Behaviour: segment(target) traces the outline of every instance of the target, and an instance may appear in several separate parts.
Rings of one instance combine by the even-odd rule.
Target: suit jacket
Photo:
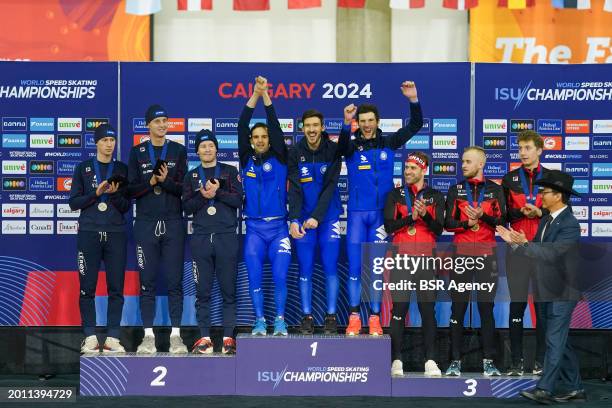
[[[544,302],[557,301],[575,301],[580,299],[580,291],[578,286],[579,270],[579,256],[580,226],[569,205],[551,222],[542,236],[542,231],[546,222],[546,218],[542,218],[533,241],[522,247],[525,255],[536,259],[536,301]]]

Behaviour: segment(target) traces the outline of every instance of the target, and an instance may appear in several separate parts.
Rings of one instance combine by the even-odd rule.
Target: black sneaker
[[[313,319],[312,315],[305,315],[302,320],[299,330],[301,335],[312,335],[314,332]]]
[[[517,363],[513,363],[506,374],[506,375],[511,376],[520,376],[524,375],[524,370],[523,359],[522,359]]]
[[[324,325],[324,334],[329,335],[334,335],[338,334],[337,323],[336,314],[327,314],[325,318]]]
[[[542,376],[543,370],[543,365],[537,361],[536,360],[534,366],[532,374],[539,376]]]

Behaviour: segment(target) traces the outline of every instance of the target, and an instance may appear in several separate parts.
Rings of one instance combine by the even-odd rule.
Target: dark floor
[[[75,406],[92,407],[114,407],[123,406],[148,408],[164,404],[169,407],[177,406],[186,407],[212,407],[216,408],[231,407],[272,407],[279,406],[287,408],[308,406],[310,408],[326,407],[351,408],[373,408],[400,407],[405,408],[408,404],[412,407],[440,407],[449,408],[456,407],[471,408],[476,405],[484,407],[492,407],[513,406],[520,407],[534,406],[538,405],[520,398],[509,399],[479,398],[474,399],[464,398],[402,398],[380,397],[246,397],[242,396],[222,397],[78,397]],[[45,380],[41,380],[37,377],[28,375],[18,376],[0,376],[0,387],[18,386],[23,387],[78,387],[79,380],[78,375],[61,375]],[[599,380],[590,380],[585,382],[585,387],[589,398],[588,405],[581,405],[590,407],[612,407],[612,382],[603,382]],[[65,407],[71,404],[64,403],[44,403],[44,407]],[[18,406],[40,406],[33,403],[23,403]]]

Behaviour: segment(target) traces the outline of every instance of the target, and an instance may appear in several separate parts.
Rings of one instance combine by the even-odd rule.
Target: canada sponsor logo
[[[329,119],[324,119],[325,130],[328,132],[340,132],[342,128],[344,123],[342,118],[333,118]],[[298,129],[301,130],[301,128]]]
[[[405,149],[410,150],[422,150],[430,148],[430,136],[426,135],[415,135],[408,140],[405,145]]]
[[[510,132],[513,133],[518,133],[527,130],[534,130],[535,128],[535,120],[531,119],[511,119],[510,122]]]
[[[57,123],[57,132],[71,132],[78,131],[78,132],[82,131],[82,118],[58,118]]]
[[[228,132],[232,133],[237,131],[238,123],[238,119],[236,118],[218,118],[216,119],[215,120],[215,132]]]
[[[432,174],[435,176],[453,176],[457,175],[457,164],[454,162],[432,162]]]
[[[438,135],[434,135],[432,141],[433,149],[443,149],[448,150],[452,149],[457,150],[457,135],[446,135],[442,136]]]
[[[108,124],[110,119],[106,118],[86,118],[85,123],[85,131],[93,131],[99,126],[103,124]]]
[[[293,133],[294,131],[294,123],[293,119],[287,118],[279,118],[278,120],[282,131],[284,132],[282,133]]]
[[[82,137],[80,134],[66,135],[61,135],[57,134],[57,148],[78,148],[82,147]]]
[[[54,177],[30,177],[29,182],[29,187],[30,191],[54,191]]]
[[[27,121],[25,117],[2,117],[2,131],[27,131]]]
[[[612,194],[612,180],[592,180],[592,194]]]
[[[588,220],[589,218],[589,207],[587,206],[572,206],[572,210],[575,217],[579,220]]]
[[[588,177],[590,172],[590,163],[563,163],[563,171],[564,171],[574,177],[578,177],[579,178],[584,177]]]
[[[596,221],[603,220],[612,220],[612,206],[592,206],[591,209],[591,217],[593,221],[598,220]]]
[[[8,221],[3,219],[2,224],[2,234],[8,235],[13,234],[20,234],[18,235],[26,234],[26,220],[12,220]]]
[[[40,161],[36,160],[30,162],[29,166],[29,170],[30,174],[54,174],[54,161]]]
[[[219,149],[237,149],[238,147],[238,136],[236,135],[216,135],[219,147]]]
[[[212,123],[212,118],[188,118],[187,124],[188,132],[198,132],[203,129],[212,131],[213,124]]]
[[[54,234],[54,224],[52,220],[31,220],[29,223],[29,234]]]
[[[22,204],[2,203],[2,218],[25,218],[27,214],[26,204]]]
[[[562,134],[563,124],[561,119],[538,119],[537,124],[537,132],[543,135],[557,135]]]
[[[132,124],[133,132],[148,132],[149,130],[147,126],[144,118],[133,118],[132,120]]]
[[[490,177],[503,177],[508,171],[508,164],[505,162],[487,162],[484,169],[484,174]]]
[[[483,136],[483,145],[484,149],[491,150],[507,150],[507,136]]]
[[[589,120],[565,120],[565,133],[576,134],[585,134],[589,133],[590,128],[589,124]]]
[[[612,223],[592,223],[591,226],[592,231],[591,232],[591,236],[596,237],[612,237]]]
[[[29,210],[31,218],[48,218],[54,216],[54,204],[29,204]]]
[[[589,138],[587,137],[565,137],[565,150],[589,150],[590,145],[589,142]]]
[[[432,178],[432,188],[433,188],[440,191],[444,193],[447,193],[450,187],[458,183],[456,178]]]
[[[61,177],[57,178],[57,191],[64,192],[69,192],[71,188],[72,181],[72,177]]]
[[[61,204],[57,204],[57,211],[56,216],[59,218],[78,218],[80,214],[80,210],[72,210],[69,205],[70,204],[63,204],[59,203]]]
[[[507,119],[483,119],[483,133],[507,133]]]
[[[27,148],[27,138],[26,134],[2,134],[2,148]]]
[[[2,160],[2,174],[11,175],[22,175],[27,173],[27,166],[26,161],[16,160]]]
[[[57,226],[57,234],[77,234],[78,232],[78,221],[74,220],[60,220],[56,222]]]
[[[168,118],[167,124],[167,128],[168,132],[184,132],[185,130],[185,119],[183,118]]]
[[[166,137],[167,140],[173,141],[180,144],[184,146],[185,144],[185,135],[179,134],[167,134]]]
[[[53,132],[55,129],[55,118],[46,118],[30,117],[29,123],[30,131],[34,132],[38,131],[49,132]]]
[[[576,179],[573,184],[573,189],[577,192],[581,194],[588,194],[589,192],[589,185],[588,180],[584,180]]]
[[[592,139],[592,146],[593,150],[612,150],[612,136],[593,136]]]
[[[434,133],[457,132],[457,119],[433,119],[433,131]]]
[[[595,177],[612,177],[612,163],[593,163],[592,166],[592,176]]]
[[[610,120],[593,120],[592,125],[592,133],[597,134],[608,133],[608,134],[612,133],[612,119],[608,119]]]
[[[61,176],[62,175],[69,175],[69,176],[74,174],[74,171],[79,162],[77,161],[65,161],[61,160],[56,162],[57,170],[57,175]]]
[[[562,148],[562,137],[558,136],[547,136],[543,138],[544,148],[544,150],[561,150]]]
[[[379,123],[379,127],[383,133],[391,133],[395,132],[401,128],[402,126],[402,119],[380,119]]]
[[[2,191],[25,191],[27,188],[27,181],[25,177],[2,177]]]
[[[49,149],[55,147],[55,140],[53,134],[30,134],[29,140],[30,144],[30,148],[42,148]]]

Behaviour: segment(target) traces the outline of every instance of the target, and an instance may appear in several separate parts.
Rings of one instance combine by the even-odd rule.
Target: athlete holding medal
[[[96,320],[95,293],[101,261],[104,261],[108,294],[107,324],[108,328],[107,337],[102,348],[103,352],[126,352],[119,340],[119,334],[123,303],[123,292],[126,257],[126,235],[124,214],[129,210],[129,201],[125,195],[126,179],[128,170],[125,164],[112,158],[117,138],[115,130],[107,123],[97,127],[94,134],[97,152],[95,157],[85,160],[76,167],[72,180],[69,203],[71,210],[80,210],[77,241],[80,290],[79,303],[83,330],[85,337],[81,349],[81,353],[97,353],[101,349],[95,334]]]

